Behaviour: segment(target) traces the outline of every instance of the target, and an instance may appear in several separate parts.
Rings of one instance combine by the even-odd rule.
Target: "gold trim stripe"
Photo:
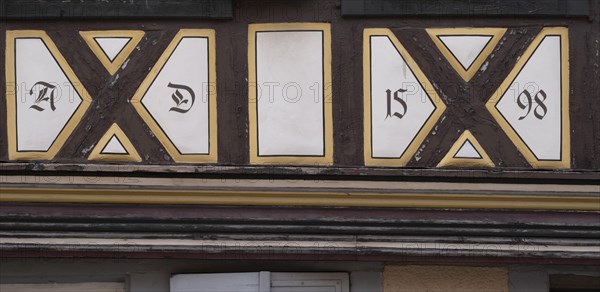
[[[175,173],[170,177],[145,177],[120,175],[116,174],[104,176],[79,175],[75,176],[45,175],[0,175],[0,187],[11,188],[16,188],[20,187],[31,188],[33,183],[38,188],[66,189],[82,187],[95,188],[121,188],[172,189],[176,187],[180,189],[205,189],[240,190],[253,188],[264,191],[278,189],[305,191],[316,188],[320,191],[336,191],[347,190],[354,192],[373,193],[408,192],[431,193],[463,193],[480,194],[485,193],[511,195],[528,194],[526,195],[577,196],[599,197],[600,191],[600,185],[582,184],[573,185],[561,184],[490,183],[438,182],[390,181],[373,181],[313,179],[287,179],[281,180],[264,178],[260,179],[247,179],[209,178],[180,176]],[[134,173],[138,171],[133,169],[128,173]],[[95,164],[99,166],[105,166],[109,164]]]
[[[0,193],[0,202],[92,203],[157,204],[184,204],[229,205],[279,206],[328,206],[343,207],[432,208],[491,209],[569,210],[584,211],[600,211],[600,198],[596,197],[566,196],[553,196],[474,194],[443,194],[439,193],[429,194],[399,193],[335,192],[314,192],[292,191],[285,192],[265,191],[233,191],[211,190],[152,190],[130,189],[61,189],[39,188],[1,188]]]

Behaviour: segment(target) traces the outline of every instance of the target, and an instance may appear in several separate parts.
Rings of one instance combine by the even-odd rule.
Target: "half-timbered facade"
[[[470,1],[429,0],[419,1],[364,0],[232,1],[31,1],[3,1],[0,5],[0,62],[2,66],[0,100],[0,291],[574,291],[591,291],[600,287],[600,0]]]

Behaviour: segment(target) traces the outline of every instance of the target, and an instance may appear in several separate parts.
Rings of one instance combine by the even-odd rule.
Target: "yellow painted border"
[[[61,189],[39,188],[0,188],[0,202],[88,203],[161,204],[238,205],[271,206],[317,206],[406,208],[437,208],[484,209],[514,209],[600,211],[600,204],[597,197],[572,196],[501,195],[493,194],[431,194],[397,193],[390,194],[380,193],[345,192],[310,192],[292,191],[288,192],[256,191],[185,190],[154,190],[132,189]]]
[[[408,52],[396,37],[392,31],[386,28],[369,28],[364,30],[363,37],[363,68],[364,112],[364,160],[366,166],[378,166],[401,167],[406,165],[435,125],[445,110],[446,106],[438,95],[433,86]],[[387,36],[399,52],[416,77],[423,89],[427,91],[427,94],[435,107],[434,111],[417,134],[404,152],[402,156],[398,158],[372,158],[371,121],[371,85],[370,40],[370,36]]]
[[[330,24],[326,23],[269,23],[267,24],[250,24],[248,28],[248,52],[249,88],[248,92],[249,96],[248,102],[249,112],[249,136],[250,164],[280,164],[303,165],[333,165],[333,133],[332,110],[332,96],[331,55],[331,35]],[[324,94],[324,123],[325,151],[324,156],[258,156],[258,126],[256,104],[257,99],[256,92],[252,87],[257,85],[255,50],[256,38],[255,40],[256,32],[281,31],[302,31],[304,30],[311,31],[318,30],[323,31],[323,48],[324,53],[323,66],[324,82],[323,86]]]
[[[148,75],[141,84],[132,99],[132,103],[135,109],[166,149],[175,162],[182,163],[216,163],[218,155],[217,130],[217,106],[216,75],[216,43],[215,31],[212,29],[181,29],[168,46]],[[204,37],[208,38],[209,68],[209,83],[216,86],[209,86],[209,154],[181,154],[173,143],[169,139],[148,111],[144,107],[141,101],[154,80],[169,58],[182,38],[191,36]]]
[[[490,158],[483,148],[477,140],[469,130],[465,130],[453,145],[446,155],[440,162],[436,167],[494,167],[495,165]],[[454,157],[461,147],[467,140],[472,144],[481,157],[481,159],[455,158]]]
[[[133,51],[146,32],[138,30],[107,30],[105,31],[80,31],[79,33],[88,45],[110,74],[114,75]],[[127,37],[131,39],[111,63],[110,59],[105,54],[99,45],[94,39],[97,37],[103,38],[114,37]]]
[[[51,160],[62,147],[68,138],[72,133],[91,104],[92,100],[89,94],[77,77],[54,43],[44,30],[8,30],[6,33],[6,57],[5,64],[6,84],[7,122],[8,152],[9,160]],[[73,87],[81,98],[81,103],[63,128],[47,151],[23,152],[17,152],[17,127],[16,112],[17,108],[16,101],[16,87],[14,44],[16,38],[37,38],[43,41],[63,71]]]
[[[142,160],[140,156],[135,148],[129,139],[119,126],[114,122],[109,129],[102,137],[96,145],[87,160],[111,161],[120,162],[141,162]],[[101,152],[104,148],[109,142],[113,135],[117,137],[117,138],[128,153],[129,154],[102,154]]]
[[[461,77],[466,82],[470,81],[497,45],[507,30],[506,28],[431,28],[426,30],[429,35],[437,47],[451,65]],[[486,35],[493,36],[467,70],[465,70],[461,64],[437,36],[443,36],[462,35]]]
[[[537,168],[553,168],[566,169],[570,168],[570,140],[569,97],[569,49],[568,28],[564,27],[548,27],[543,28],[520,58],[515,66],[504,81],[490,98],[486,104],[487,108],[500,126],[519,150],[532,167]],[[562,114],[561,112],[562,119],[561,123],[562,131],[561,160],[555,161],[550,161],[538,160],[533,153],[510,125],[499,112],[496,106],[526,63],[531,57],[534,51],[547,35],[561,35],[561,53],[562,99]]]

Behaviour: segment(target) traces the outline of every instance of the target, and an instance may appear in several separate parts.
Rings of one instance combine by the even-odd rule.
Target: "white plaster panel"
[[[378,158],[399,158],[436,108],[421,85],[391,41],[387,36],[371,36],[371,92],[372,156]],[[399,96],[406,104],[406,113],[401,119],[394,116],[387,116],[387,92],[388,88],[392,93],[400,88],[407,91]],[[392,99],[392,112],[404,113],[404,108]]]
[[[98,43],[99,46],[104,52],[111,61],[112,62],[119,54],[131,39],[131,38],[124,37],[116,38],[118,37],[113,38],[103,37],[97,37],[93,39]]]
[[[466,140],[464,144],[461,147],[456,153],[454,156],[456,158],[481,158],[481,157],[469,140]]]
[[[279,31],[277,32],[258,32],[256,36],[256,64],[257,84],[259,89],[257,93],[258,101],[258,141],[259,155],[293,155],[320,156],[324,155],[323,80],[323,31]]]
[[[563,97],[561,87],[561,45],[560,36],[547,36],[540,44],[498,103],[496,107],[527,145],[539,160],[559,160],[561,155],[561,101]],[[534,101],[534,96],[542,89],[547,96],[543,103],[548,110],[542,119],[535,117],[534,110],[540,105]],[[518,105],[517,98],[525,89],[531,94],[531,110],[527,116],[522,119],[527,113],[527,108],[523,109]],[[528,105],[526,95],[521,95],[522,104]],[[543,113],[543,109],[539,108],[538,113]]]
[[[17,126],[17,151],[47,151],[82,101],[81,98],[48,49],[40,38],[17,38],[15,42],[15,74],[17,89],[16,96]],[[48,88],[45,95],[49,100],[36,102],[38,95],[44,88]],[[55,87],[53,90],[43,85],[33,85],[40,81],[48,83]],[[50,94],[54,91],[54,110],[52,110],[50,102]],[[44,109],[40,111],[30,107],[34,104]],[[33,94],[29,93],[33,87]]]
[[[116,136],[113,135],[101,152],[101,154],[127,154],[127,151],[122,145]]]
[[[473,63],[489,41],[491,40],[492,36],[474,36],[458,35],[456,36],[439,36],[440,39],[448,49],[456,58],[461,64],[466,71]]]
[[[208,154],[209,148],[209,111],[208,90],[209,86],[208,41],[206,37],[184,37],[180,42],[141,100],[144,105],[169,138],[182,154]],[[195,100],[192,105],[191,93],[185,89],[169,87],[169,84],[187,86],[195,95]],[[179,106],[172,97],[178,90],[183,98]],[[187,112],[178,112],[172,108],[178,108]]]

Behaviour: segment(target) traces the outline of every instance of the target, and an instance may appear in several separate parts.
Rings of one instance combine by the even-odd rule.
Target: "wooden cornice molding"
[[[303,180],[243,180],[179,178],[110,177],[72,176],[68,177],[2,176],[2,183],[0,202],[75,203],[157,204],[284,206],[356,207],[462,209],[559,210],[600,211],[600,187],[593,185],[564,185],[445,183],[417,182],[390,182]]]

